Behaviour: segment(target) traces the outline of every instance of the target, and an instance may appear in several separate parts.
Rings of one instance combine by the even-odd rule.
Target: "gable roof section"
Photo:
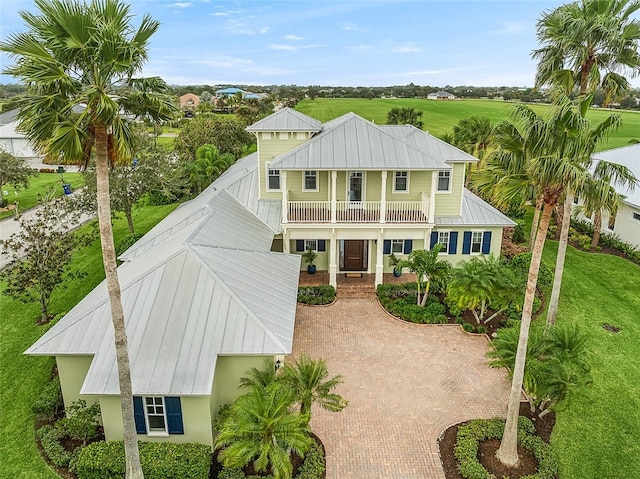
[[[475,157],[454,146],[449,144],[430,134],[411,125],[380,125],[380,128],[414,146],[420,150],[425,152],[448,163],[475,163],[479,160]]]
[[[283,169],[344,170],[370,170],[391,169],[400,170],[448,169],[452,168],[442,160],[420,150],[404,140],[393,135],[376,125],[352,113],[348,113],[323,125],[323,131],[308,141],[274,158],[271,167]]]
[[[443,226],[472,226],[503,227],[511,227],[517,224],[498,210],[465,188],[463,188],[462,209],[462,216],[436,216],[435,219],[436,228]]]
[[[596,167],[597,163],[601,160],[625,166],[633,173],[636,178],[640,179],[640,144],[633,144],[631,145],[592,154],[593,161],[592,170]],[[640,183],[633,190],[629,188],[614,186],[617,192],[626,196],[625,202],[636,207],[640,207]]]
[[[303,114],[297,111],[287,107],[280,110],[247,127],[246,130],[250,132],[277,132],[281,131],[292,132],[319,132],[321,128],[321,122],[309,116]]]

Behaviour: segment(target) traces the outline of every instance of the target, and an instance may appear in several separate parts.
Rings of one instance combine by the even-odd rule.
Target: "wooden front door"
[[[343,270],[348,271],[361,271],[366,270],[365,243],[363,240],[344,240],[344,265]]]

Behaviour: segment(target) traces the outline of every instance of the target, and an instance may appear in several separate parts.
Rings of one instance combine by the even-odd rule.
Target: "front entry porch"
[[[362,273],[361,277],[347,276],[347,273],[342,272],[336,276],[337,283],[336,290],[338,298],[353,297],[363,297],[375,295],[376,290],[375,279],[376,274]],[[312,286],[330,284],[329,272],[325,271],[319,271],[314,274],[309,274],[305,271],[301,271],[299,278],[299,286]],[[393,284],[407,283],[416,281],[416,276],[412,273],[403,273],[399,278],[390,273],[383,274],[383,282]]]

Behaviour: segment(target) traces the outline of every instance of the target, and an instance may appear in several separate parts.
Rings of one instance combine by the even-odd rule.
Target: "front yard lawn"
[[[34,438],[34,416],[31,410],[35,397],[49,381],[54,361],[54,357],[34,357],[22,355],[23,351],[39,338],[51,325],[36,326],[39,308],[36,303],[23,304],[0,293],[0,391],[2,395],[0,403],[0,455],[2,462],[0,469],[0,479],[54,479],[59,477],[50,470],[40,457]],[[59,289],[54,293],[50,308],[52,313],[63,313],[68,311],[104,278],[99,240],[95,240],[93,244],[81,250],[75,255],[72,265],[74,269],[83,271],[89,274],[80,280],[68,281],[66,289]],[[176,204],[139,208],[134,211],[134,220],[139,231],[146,232],[175,208]],[[116,242],[128,234],[126,220],[121,219],[114,222],[114,234]],[[0,281],[0,290],[4,289],[5,283]],[[83,228],[93,227],[88,225]]]

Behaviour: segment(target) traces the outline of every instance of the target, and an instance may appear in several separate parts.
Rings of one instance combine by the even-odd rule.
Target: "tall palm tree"
[[[21,11],[20,15],[28,27],[27,31],[10,35],[0,48],[15,60],[15,64],[5,69],[4,73],[12,75],[29,87],[19,114],[20,126],[33,143],[54,158],[62,157],[68,162],[88,162],[94,149],[96,163],[98,216],[106,281],[111,307],[120,391],[126,461],[126,478],[142,478],[134,419],[130,371],[124,315],[118,278],[111,219],[108,168],[119,160],[132,161],[133,135],[126,114],[145,115],[153,121],[169,119],[175,110],[172,100],[165,92],[166,86],[159,78],[135,79],[147,59],[148,41],[160,24],[145,14],[138,29],[132,27],[129,7],[114,0],[93,0],[89,3],[76,0],[34,0],[40,14]],[[81,106],[85,109],[75,116],[72,111]]]
[[[343,382],[343,378],[340,374],[329,378],[325,359],[312,359],[305,354],[296,359],[295,365],[284,364],[284,379],[294,391],[296,401],[300,403],[300,413],[305,414],[310,414],[312,405],[316,403],[324,409],[333,412],[338,412],[348,405],[347,401],[338,394],[330,392],[336,387]]]
[[[222,448],[218,458],[226,467],[241,468],[251,463],[258,472],[269,472],[273,474],[274,479],[290,479],[292,474],[291,452],[293,452],[302,457],[313,441],[309,434],[309,415],[290,410],[293,399],[293,391],[277,381],[266,387],[253,387],[250,392],[238,398],[221,424],[214,448]]]
[[[440,259],[438,255],[444,246],[440,244],[436,244],[431,250],[413,250],[409,255],[407,259],[399,262],[397,266],[398,269],[406,268],[417,275],[417,305],[425,306],[432,282],[444,279],[450,270],[450,264],[446,261]]]
[[[577,88],[581,95],[600,87],[605,90],[607,97],[606,102],[620,96],[629,89],[629,83],[623,75],[627,73],[633,77],[640,74],[640,55],[638,51],[638,42],[640,38],[640,21],[632,17],[640,8],[640,2],[636,0],[579,0],[544,13],[537,24],[537,35],[542,47],[533,51],[532,57],[538,60],[538,69],[536,79],[536,86],[548,84],[561,86],[567,94]]]

